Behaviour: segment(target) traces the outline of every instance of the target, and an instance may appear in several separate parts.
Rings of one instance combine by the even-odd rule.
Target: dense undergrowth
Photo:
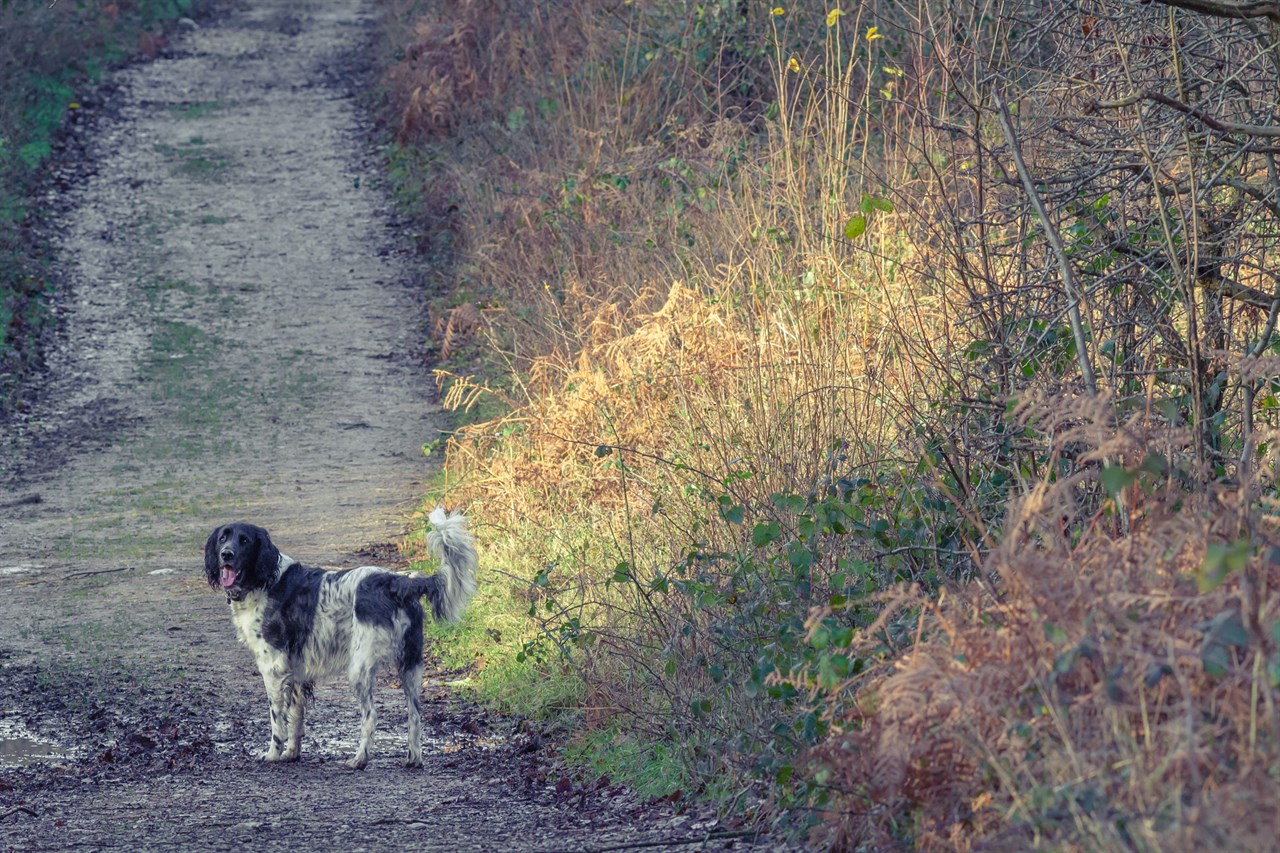
[[[444,501],[467,508],[483,536],[486,571],[476,610],[439,651],[485,698],[513,711],[572,720],[578,759],[657,793],[692,789],[751,819],[775,820],[838,849],[1267,849],[1277,836],[1280,622],[1274,516],[1278,285],[1273,270],[1280,186],[1271,139],[1280,116],[1280,19],[1239,17],[1231,3],[1082,3],[787,5],[471,0],[433,5],[387,0],[388,96],[396,187],[424,219],[424,241],[451,288],[436,307],[441,384],[462,425],[445,441]]]
[[[0,408],[8,404],[19,376],[37,360],[40,335],[48,320],[45,302],[50,287],[47,250],[34,228],[41,203],[36,196],[45,165],[60,155],[58,136],[68,112],[82,109],[77,99],[99,80],[105,68],[135,54],[153,54],[163,46],[163,24],[191,12],[196,0],[99,0],[74,2],[37,0],[1,0],[0,5],[0,155]]]

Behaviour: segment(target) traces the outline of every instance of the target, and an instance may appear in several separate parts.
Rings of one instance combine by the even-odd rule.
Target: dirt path
[[[544,760],[538,734],[456,702],[438,683],[427,682],[428,767],[403,770],[404,714],[397,690],[383,684],[378,747],[369,771],[349,772],[341,762],[357,731],[354,703],[339,685],[319,690],[300,765],[262,766],[251,757],[266,744],[266,704],[249,653],[235,642],[225,602],[200,580],[201,545],[213,525],[241,517],[267,526],[285,552],[314,565],[346,566],[389,560],[429,469],[419,450],[438,426],[427,373],[415,352],[421,314],[406,241],[390,218],[348,89],[346,57],[367,40],[372,13],[368,0],[259,0],[182,31],[164,56],[121,72],[108,99],[84,105],[83,160],[68,158],[55,240],[64,292],[58,308],[59,336],[42,391],[31,409],[4,428],[0,472],[0,848],[285,849],[575,850],[657,845],[691,849],[749,845],[745,840],[679,845],[664,842],[706,837],[715,823],[641,804],[610,784],[572,785]],[[62,754],[62,761],[26,761],[40,751]]]

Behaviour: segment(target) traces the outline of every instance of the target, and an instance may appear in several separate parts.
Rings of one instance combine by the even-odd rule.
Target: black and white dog
[[[408,767],[422,765],[420,705],[423,662],[423,596],[430,602],[434,619],[457,622],[476,587],[474,576],[477,559],[473,538],[461,514],[448,514],[439,507],[428,516],[433,528],[428,536],[429,551],[441,562],[439,571],[430,577],[409,577],[372,566],[334,572],[306,567],[279,552],[263,528],[239,522],[214,529],[205,546],[205,572],[211,588],[225,590],[240,640],[251,649],[264,681],[270,705],[271,739],[263,761],[294,761],[300,758],[305,699],[316,679],[345,673],[358,701],[362,719],[360,743],[348,765],[356,770],[366,767],[376,723],[374,692],[376,672],[382,664],[391,664],[399,675],[408,704]]]

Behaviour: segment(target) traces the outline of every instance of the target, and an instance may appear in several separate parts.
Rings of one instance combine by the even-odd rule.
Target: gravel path
[[[368,0],[258,0],[181,29],[160,58],[121,71],[96,99],[86,99],[53,185],[58,213],[49,227],[59,270],[58,334],[39,388],[0,442],[0,849],[390,849],[449,850],[740,849],[767,844],[726,831],[712,819],[668,804],[644,804],[603,778],[585,785],[563,778],[540,733],[522,722],[497,719],[452,697],[438,674],[426,684],[427,768],[401,769],[405,714],[392,684],[381,685],[379,739],[370,769],[353,773],[341,764],[358,728],[354,703],[339,684],[318,690],[300,765],[263,766],[252,759],[267,738],[266,703],[250,654],[235,641],[225,602],[200,579],[201,545],[213,526],[239,517],[266,526],[284,551],[312,565],[339,566],[391,561],[429,470],[419,448],[435,437],[440,418],[418,350],[422,312],[406,236],[382,197],[365,121],[352,99],[351,57],[369,38],[373,11]],[[40,751],[61,754],[60,761],[27,761]]]

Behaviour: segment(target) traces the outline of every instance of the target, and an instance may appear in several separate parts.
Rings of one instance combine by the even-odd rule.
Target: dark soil
[[[0,849],[390,849],[473,850],[738,849],[770,845],[678,802],[645,803],[607,780],[568,779],[546,734],[522,721],[499,719],[454,697],[440,672],[426,682],[426,768],[403,769],[405,712],[394,684],[380,690],[379,737],[370,767],[359,773],[343,766],[357,732],[355,703],[341,684],[318,688],[299,764],[265,765],[255,761],[268,735],[265,694],[248,652],[236,642],[225,601],[201,580],[202,542],[212,527],[239,517],[262,524],[287,554],[316,566],[391,563],[430,470],[419,449],[436,437],[440,418],[421,351],[423,309],[412,247],[423,242],[392,215],[382,193],[367,120],[355,105],[352,51],[367,43],[373,24],[370,0],[259,0],[177,28],[164,53],[119,72],[96,97],[87,97],[50,185],[50,235],[58,256],[57,332],[45,371],[0,439]]]

